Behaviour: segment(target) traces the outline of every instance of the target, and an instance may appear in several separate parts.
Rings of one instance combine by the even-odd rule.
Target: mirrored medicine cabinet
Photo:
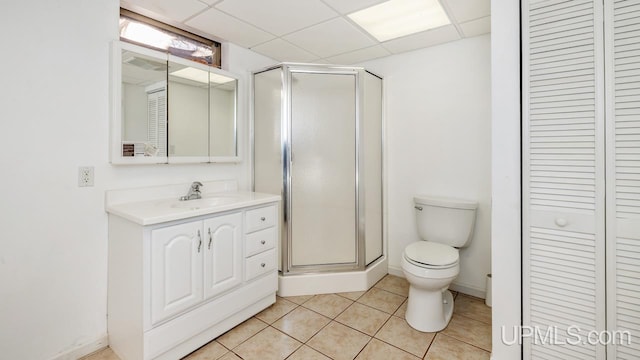
[[[111,164],[201,163],[210,162],[239,162],[237,137],[237,110],[238,78],[229,72],[168,54],[116,40],[112,47],[112,67]]]

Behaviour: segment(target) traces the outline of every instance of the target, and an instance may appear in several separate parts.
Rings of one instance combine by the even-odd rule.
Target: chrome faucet
[[[182,201],[197,199],[201,198],[200,186],[201,187],[204,185],[200,182],[197,181],[192,183],[187,195],[180,197],[179,200]]]

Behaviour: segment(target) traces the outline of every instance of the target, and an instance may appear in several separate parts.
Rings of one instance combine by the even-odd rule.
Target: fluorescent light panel
[[[235,79],[221,75],[190,67],[187,67],[170,73],[171,75],[198,82],[205,84],[213,83],[220,84],[224,84],[228,82],[234,81]]]
[[[391,0],[353,13],[348,15],[350,18],[379,41],[385,41],[449,24],[450,20],[438,0]]]

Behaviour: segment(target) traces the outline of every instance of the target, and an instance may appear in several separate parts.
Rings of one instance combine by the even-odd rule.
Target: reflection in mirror
[[[171,56],[169,64],[168,86],[169,130],[169,151],[170,163],[172,156],[177,162],[186,161],[190,162],[197,161],[208,162],[209,126],[209,73],[207,67],[201,67],[197,64]]]
[[[164,60],[123,49],[121,53],[122,65],[122,90],[121,95],[122,136],[121,153],[122,157],[147,156],[167,157],[167,91],[166,87],[167,75],[167,66]]]
[[[221,75],[211,72],[209,93],[210,105],[209,153],[211,157],[233,157],[237,155],[236,138],[236,100],[237,80],[232,78]]]
[[[113,78],[112,105],[113,113],[111,129],[111,162],[117,164],[191,163],[206,162],[239,162],[236,126],[238,79],[229,72],[174,56],[122,42],[115,42],[113,48]]]

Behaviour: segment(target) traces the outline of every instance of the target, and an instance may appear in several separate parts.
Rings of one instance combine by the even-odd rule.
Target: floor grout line
[[[397,316],[396,314],[403,305],[408,301],[408,297],[397,292],[388,290],[380,286],[381,282],[392,275],[387,275],[355,299],[344,296],[340,293],[324,294],[316,294],[311,296],[306,300],[299,303],[289,300],[285,297],[277,297],[276,301],[283,300],[294,305],[290,310],[279,316],[269,323],[257,317],[255,317],[267,309],[264,309],[253,316],[189,354],[183,360],[188,360],[194,353],[214,342],[222,347],[217,350],[225,350],[221,357],[232,354],[242,359],[242,357],[233,349],[237,349],[269,328],[297,342],[296,347],[283,359],[289,359],[304,347],[308,348],[332,360],[332,357],[317,349],[308,343],[316,337],[331,324],[342,326],[361,335],[367,336],[367,340],[354,356],[354,359],[362,354],[368,346],[372,346],[374,339],[380,343],[413,357],[419,358],[414,354],[387,341],[377,337],[394,317],[406,321],[403,316]],[[277,323],[295,311],[300,308],[320,316],[328,321],[316,330],[312,332],[306,341],[302,341],[282,330],[274,326]],[[337,319],[355,305],[356,303],[367,308],[385,314],[386,318],[378,328],[370,335],[348,324],[342,322]],[[320,295],[336,295],[343,299],[351,301],[347,306],[332,317],[327,316],[304,305]],[[218,341],[219,338],[232,331],[242,324],[252,319],[258,320],[264,327],[259,330],[233,347],[234,348],[230,348]],[[374,288],[378,291],[382,291],[403,298],[403,301],[390,313],[365,303],[359,301]],[[448,341],[472,348],[485,354],[490,354],[491,350],[485,349],[466,340],[460,339],[454,335],[444,333],[446,328],[438,332],[435,332],[428,342],[426,349],[420,358],[424,359],[428,357],[431,351],[437,351],[434,347],[435,341]],[[456,317],[461,318],[465,321],[470,321],[491,328],[491,324],[473,317],[476,313],[486,319],[486,314],[482,311],[471,311],[479,308],[474,305],[466,310],[466,316],[455,311],[456,307],[454,307],[454,314]],[[479,302],[483,299],[455,292],[454,300],[464,297],[468,298],[474,302]],[[375,325],[375,322],[367,323],[362,329],[370,329],[369,325]],[[381,303],[391,304],[391,302],[386,302],[381,299]],[[390,340],[397,342],[394,338],[390,338]],[[358,325],[361,323],[357,322],[353,325]],[[482,336],[486,335],[483,331]],[[289,306],[285,304],[285,308]]]

